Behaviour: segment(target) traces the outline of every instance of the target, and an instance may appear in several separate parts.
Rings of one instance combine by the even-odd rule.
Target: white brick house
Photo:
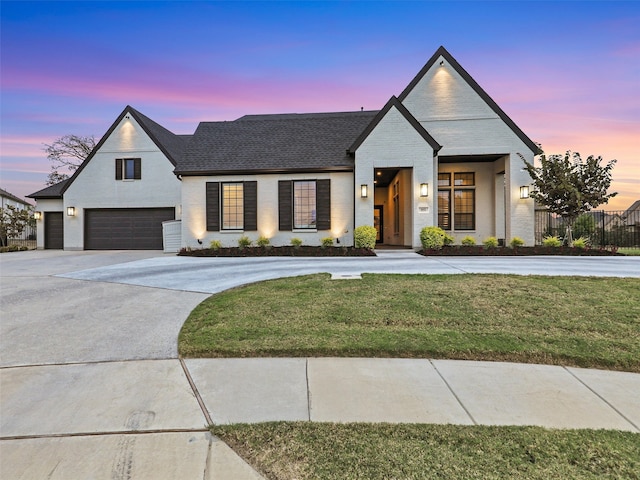
[[[126,108],[71,179],[30,195],[44,214],[39,224],[38,248],[94,249],[115,248],[162,248],[162,220],[181,220],[180,246],[196,248],[218,239],[225,245],[236,245],[239,236],[268,237],[274,245],[288,244],[293,236],[310,245],[319,244],[322,238],[330,236],[347,245],[352,245],[354,227],[373,224],[378,230],[378,241],[383,244],[419,248],[419,232],[424,226],[439,225],[458,239],[471,234],[479,241],[491,235],[508,241],[516,235],[531,245],[534,241],[534,201],[520,198],[520,187],[530,183],[521,156],[531,162],[538,149],[442,46],[398,97],[393,96],[380,111],[246,116],[231,122],[202,122],[193,135],[175,135],[131,107]]]

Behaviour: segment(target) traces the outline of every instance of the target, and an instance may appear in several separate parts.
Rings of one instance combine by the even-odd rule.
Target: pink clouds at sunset
[[[605,208],[624,209],[640,197],[640,2],[133,2],[2,2],[1,33],[2,44],[1,79],[0,187],[22,197],[43,187],[49,168],[42,146],[66,134],[102,136],[127,103],[176,133],[192,133],[199,121],[232,120],[245,114],[369,110],[382,108],[391,95],[398,95],[440,45],[444,45],[464,67],[532,140],[540,143],[547,154],[574,150],[584,155],[601,155],[605,161],[617,158],[612,190],[620,192]]]

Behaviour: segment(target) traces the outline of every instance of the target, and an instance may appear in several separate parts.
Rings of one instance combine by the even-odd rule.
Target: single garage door
[[[63,212],[45,212],[44,219],[44,245],[45,249],[63,249]]]
[[[175,216],[173,207],[165,208],[115,209],[85,209],[85,250],[133,249],[163,250],[163,242],[162,221],[173,220]]]

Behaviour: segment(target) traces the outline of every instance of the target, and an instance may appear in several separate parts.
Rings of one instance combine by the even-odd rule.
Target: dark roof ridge
[[[336,117],[360,115],[370,115],[377,112],[377,110],[360,110],[356,111],[326,112],[287,113],[265,114],[248,114],[238,118],[233,122],[244,121],[269,120],[282,120],[295,119]]]
[[[432,148],[435,156],[442,147],[429,133],[398,99],[398,98],[393,95],[383,108],[377,114],[366,128],[348,149],[349,153],[354,153],[389,111],[394,106],[418,133],[426,140]]]
[[[539,146],[528,137],[498,105],[488,94],[442,45],[438,49],[397,98],[402,102],[404,100],[427,72],[436,62],[441,55],[468,84],[503,121],[530,150],[535,154],[540,153]]]

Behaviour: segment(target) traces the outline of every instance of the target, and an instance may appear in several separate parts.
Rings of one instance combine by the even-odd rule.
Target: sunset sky
[[[336,2],[13,2],[1,1],[0,187],[22,198],[44,187],[50,167],[42,145],[67,134],[102,136],[128,103],[175,133],[193,133],[199,121],[232,120],[246,114],[380,109],[392,95],[398,95],[442,44],[534,142],[539,142],[548,154],[570,150],[602,156],[605,161],[617,159],[612,190],[620,193],[603,208],[611,210],[626,209],[640,196],[640,1],[541,2]]]

